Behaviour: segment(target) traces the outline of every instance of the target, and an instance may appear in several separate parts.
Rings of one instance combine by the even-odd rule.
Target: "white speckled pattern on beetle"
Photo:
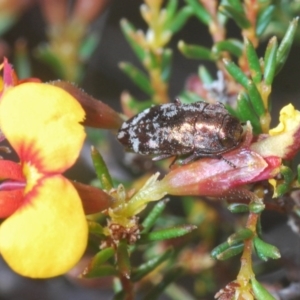
[[[182,104],[178,99],[173,103],[165,104],[151,107],[147,109],[123,123],[118,133],[117,138],[127,149],[141,154],[150,155],[157,155],[156,160],[174,156],[187,156],[183,163],[187,163],[201,157],[220,157],[221,154],[230,150],[238,146],[242,138],[243,129],[239,120],[228,113],[224,106],[220,103],[214,104],[210,104],[203,102],[198,102],[191,104]]]

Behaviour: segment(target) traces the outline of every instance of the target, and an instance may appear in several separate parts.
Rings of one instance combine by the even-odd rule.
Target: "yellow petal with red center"
[[[84,117],[84,112],[79,103],[69,94],[60,88],[41,83],[34,83],[25,83],[9,89],[4,93],[0,102],[0,127],[8,140],[19,155],[21,161],[28,162],[36,167],[40,173],[55,172],[63,172],[73,164],[78,156],[85,137],[84,128],[79,122],[83,121]]]
[[[24,276],[36,278],[44,278],[51,277],[63,274],[72,268],[76,264],[83,254],[86,248],[88,232],[86,220],[83,211],[80,199],[73,185],[66,179],[60,175],[43,178],[23,199],[27,203],[13,214],[0,225],[0,253],[11,268],[16,272]]]

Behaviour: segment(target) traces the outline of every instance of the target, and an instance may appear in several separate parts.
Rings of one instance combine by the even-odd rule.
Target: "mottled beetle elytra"
[[[228,113],[223,104],[219,103],[211,104],[204,102],[196,102],[192,104],[182,104],[177,98],[174,103],[159,105],[151,107],[143,111],[122,124],[117,136],[118,139],[127,149],[140,154],[149,155],[157,155],[152,160],[158,160],[170,157],[175,156],[175,160],[181,156],[187,156],[182,160],[181,164],[186,164],[199,158],[206,157],[211,157],[222,158],[222,154],[235,148],[241,143],[243,132],[243,128],[241,122],[236,118]]]

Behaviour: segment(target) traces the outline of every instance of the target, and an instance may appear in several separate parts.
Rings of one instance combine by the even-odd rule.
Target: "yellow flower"
[[[45,84],[30,82],[6,89],[0,101],[0,127],[9,143],[19,156],[20,163],[18,164],[0,159],[0,180],[4,180],[0,186],[0,217],[7,217],[0,226],[0,253],[11,268],[21,275],[37,278],[43,278],[55,276],[65,273],[76,264],[85,250],[87,242],[88,230],[86,221],[80,198],[74,186],[65,178],[61,174],[71,166],[77,159],[85,137],[83,126],[78,123],[84,120],[84,112],[79,103],[69,94],[60,88]]]

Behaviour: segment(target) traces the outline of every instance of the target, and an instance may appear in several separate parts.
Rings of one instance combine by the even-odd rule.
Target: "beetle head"
[[[241,142],[243,134],[243,128],[241,122],[236,118],[228,114],[223,118],[222,126],[220,127],[219,134],[219,138],[221,142],[224,147],[229,149],[236,146]]]

